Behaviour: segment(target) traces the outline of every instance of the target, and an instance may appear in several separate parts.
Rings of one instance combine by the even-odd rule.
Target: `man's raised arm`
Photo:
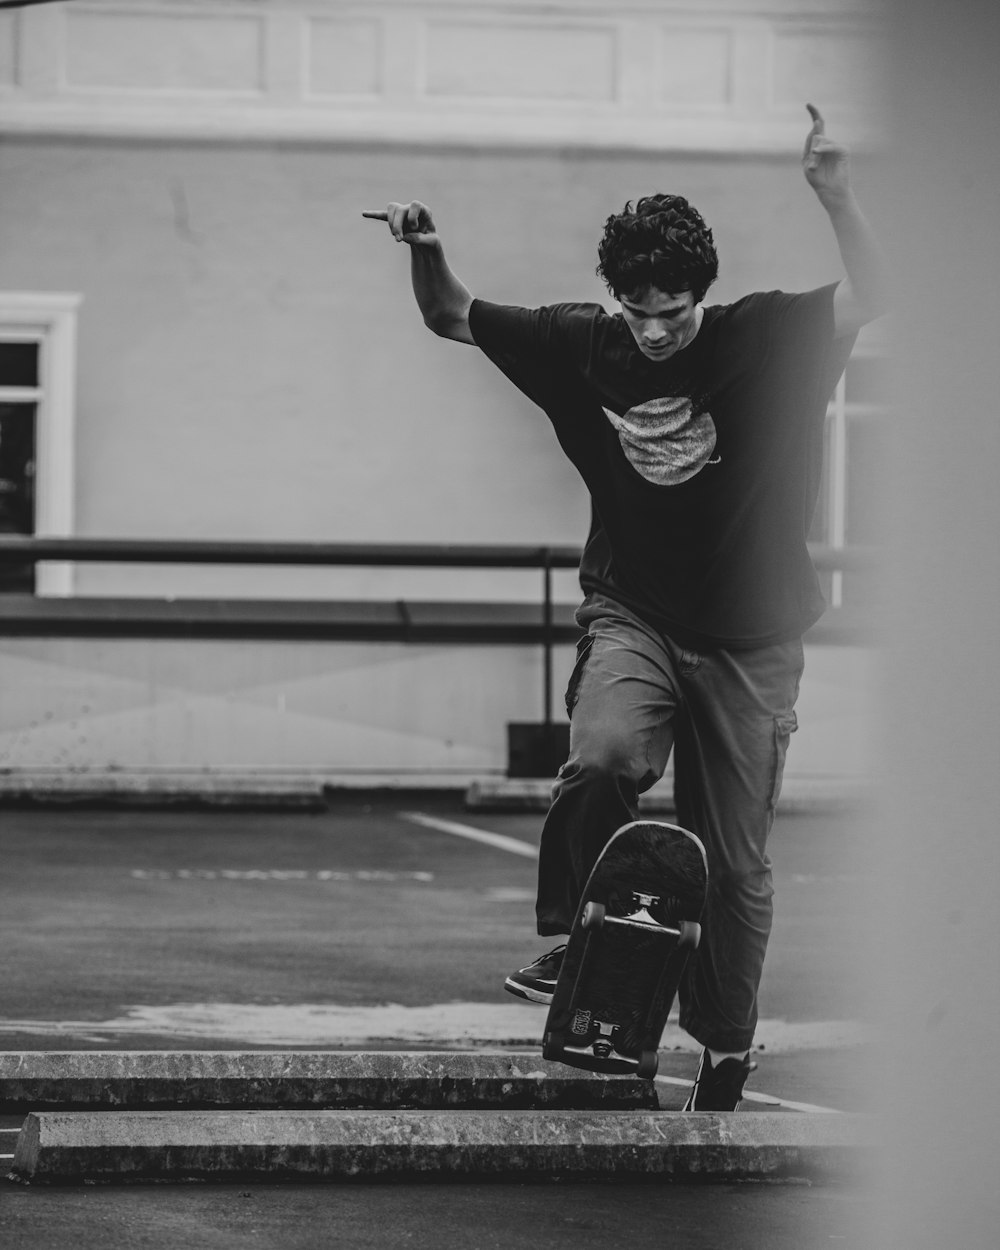
[[[475,344],[469,325],[469,310],[473,301],[470,293],[449,268],[429,208],[416,200],[408,204],[390,203],[385,210],[362,212],[365,218],[387,222],[394,239],[410,245],[411,277],[414,294],[426,325],[439,336],[463,343]]]
[[[860,209],[851,184],[848,150],[844,146],[826,137],[824,120],[818,109],[809,103],[808,108],[813,124],[805,144],[802,160],[804,174],[830,218],[846,273],[846,281],[841,282],[834,295],[835,336],[839,337],[856,333],[862,326],[889,310],[884,259],[873,231]]]

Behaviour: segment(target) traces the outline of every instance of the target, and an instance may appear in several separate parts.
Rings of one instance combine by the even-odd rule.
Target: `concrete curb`
[[[321,781],[260,777],[244,778],[203,774],[192,776],[169,777],[103,773],[90,776],[84,773],[36,774],[25,772],[0,772],[0,805],[7,807],[111,807],[194,810],[226,810],[316,812],[326,810],[327,804]]]
[[[553,1112],[190,1111],[176,1112],[34,1113],[28,1116],[17,1141],[12,1178],[32,1183],[61,1184],[202,1180],[331,1181],[375,1179],[474,1180],[503,1177],[582,1180],[599,1177],[667,1181],[798,1180],[832,1182],[858,1179],[872,1165],[869,1133],[856,1117],[742,1113]]]
[[[466,808],[487,811],[547,811],[554,779],[514,778],[487,776],[474,780],[458,775],[430,776],[421,785],[416,778],[388,774],[354,779],[259,773],[249,776],[222,772],[177,774],[40,772],[0,770],[0,807],[131,808],[198,810],[214,809],[311,812],[326,811],[338,797],[374,793],[395,796],[435,792],[464,795]],[[874,792],[874,782],[858,777],[786,776],[779,805],[780,812],[802,814],[857,807]],[[670,774],[639,799],[641,812],[668,813],[675,811]]]
[[[542,1059],[535,1053],[385,1052],[0,1052],[0,1112],[8,1114],[35,1111],[86,1109],[223,1108],[269,1109],[423,1108],[427,1109],[500,1108],[507,1110],[556,1108],[657,1110],[659,1104],[653,1083],[635,1078],[590,1074]]]
[[[857,809],[870,800],[873,793],[872,783],[856,778],[785,777],[777,810],[782,814],[808,814]],[[553,781],[549,779],[516,779],[499,778],[476,781],[465,792],[466,809],[488,812],[521,811],[546,812],[550,803]],[[640,797],[639,808],[643,814],[672,814],[676,812],[672,778],[668,777]]]

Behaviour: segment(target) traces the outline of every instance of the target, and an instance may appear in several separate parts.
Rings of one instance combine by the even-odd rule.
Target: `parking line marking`
[[[761,1102],[769,1104],[775,1104],[793,1111],[808,1113],[843,1114],[838,1109],[779,1098],[768,1094],[744,1091],[743,1099],[747,1101]]]
[[[744,1101],[751,1101],[773,1106],[780,1106],[792,1111],[814,1113],[843,1114],[833,1108],[783,1099],[773,1095],[759,1092],[744,1091],[742,1097]],[[667,1084],[681,1086],[690,1089],[692,1082],[690,1078],[682,1078],[657,1075],[654,1080]]]
[[[538,848],[514,838],[431,816],[418,812],[398,812],[400,818],[425,827],[475,841],[525,857],[534,859],[538,859]]]

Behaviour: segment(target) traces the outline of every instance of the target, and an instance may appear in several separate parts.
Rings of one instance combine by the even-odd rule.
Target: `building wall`
[[[538,648],[371,644],[0,638],[0,793],[7,774],[41,780],[138,777],[182,782],[210,777],[257,782],[459,784],[504,773],[507,761],[506,724],[542,718],[542,665]],[[801,727],[790,748],[785,776],[790,782],[855,783],[867,777],[874,752],[870,702],[877,672],[874,656],[860,647],[809,647],[798,710]],[[554,662],[556,688],[564,688],[572,663],[572,648],[558,648]]]
[[[7,138],[0,151],[3,242],[0,286],[79,292],[76,532],[80,535],[297,539],[356,541],[579,542],[585,535],[586,499],[543,418],[477,351],[438,339],[424,328],[410,293],[408,257],[381,225],[361,219],[361,209],[416,197],[432,205],[454,269],[476,294],[504,303],[607,298],[593,271],[603,218],[636,196],[661,188],[687,193],[714,226],[723,267],[713,298],[723,301],[760,287],[798,289],[838,278],[839,262],[831,233],[792,156],[749,160],[555,151],[487,153],[458,149],[368,151],[336,144],[282,149],[258,144]],[[183,593],[219,585],[217,572],[136,573],[79,568],[76,589]],[[329,574],[286,576],[243,571],[224,578],[234,593],[278,593],[335,583]],[[388,585],[381,573],[339,578],[338,592],[393,596],[414,577]]]
[[[857,141],[861,194],[872,141],[871,22],[844,2],[709,5],[696,22],[681,5],[558,0],[542,11],[503,0],[451,0],[447,3],[91,4],[79,0],[2,15],[12,50],[0,58],[0,290],[79,292],[73,531],[76,535],[358,541],[581,543],[589,516],[586,496],[543,419],[477,351],[438,340],[423,327],[410,295],[407,254],[360,211],[413,197],[432,205],[452,265],[474,293],[505,303],[607,298],[593,271],[603,218],[642,193],[663,189],[687,194],[714,227],[723,267],[713,298],[723,302],[754,288],[799,289],[838,278],[840,266],[830,229],[798,169],[807,94],[827,109],[831,129]],[[172,767],[197,758],[210,767],[362,767],[359,743],[373,768],[502,768],[504,721],[537,716],[536,656],[492,649],[483,657],[382,648],[5,642],[4,665],[19,698],[0,709],[0,767]],[[539,575],[531,573],[77,566],[72,587],[79,594],[292,596],[538,599]],[[319,739],[289,731],[289,702],[302,683],[332,698]],[[289,662],[297,676],[272,683],[284,710],[254,718],[240,692],[255,669],[283,671]],[[864,660],[829,651],[820,662],[827,692],[862,689]],[[449,729],[448,673],[475,690]],[[823,767],[857,772],[846,742],[840,754],[817,748]],[[200,697],[220,673],[229,710],[220,724],[216,696]],[[820,720],[843,722],[845,711],[817,698]],[[558,579],[559,598],[576,596],[569,576]],[[143,674],[117,673],[108,655]],[[128,689],[126,720],[113,708]]]
[[[803,95],[820,98],[852,124],[853,136],[874,134],[873,115],[881,93],[878,5],[869,0],[686,0],[547,0],[544,6],[525,0],[127,0],[75,0],[0,16],[6,39],[0,46],[0,90],[6,95],[5,128],[80,133],[230,135],[426,143],[429,136],[484,145],[557,143],[636,149],[782,151],[798,132]]]

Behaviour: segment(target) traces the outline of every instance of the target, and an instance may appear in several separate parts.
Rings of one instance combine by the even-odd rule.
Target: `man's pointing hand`
[[[424,204],[418,201],[412,201],[408,204],[390,203],[385,210],[368,210],[361,212],[364,218],[386,222],[394,238],[410,245],[423,246],[437,241],[437,235],[430,209]]]

